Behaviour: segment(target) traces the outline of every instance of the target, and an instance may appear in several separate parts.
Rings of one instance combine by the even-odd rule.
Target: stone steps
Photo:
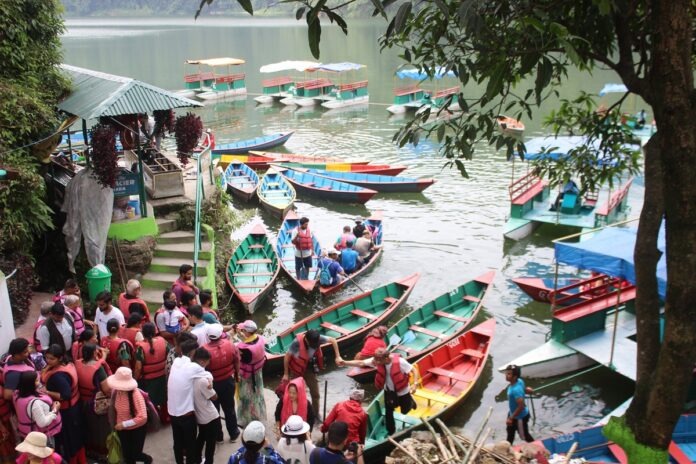
[[[173,273],[178,275],[178,270],[181,265],[185,263],[180,259],[178,258],[158,257],[157,256],[152,259],[150,266],[149,271],[160,273]],[[199,259],[197,272],[198,276],[207,276],[207,266],[209,262],[208,260]]]
[[[156,218],[156,222],[158,226],[159,233],[162,234],[178,230],[177,227],[176,221],[172,219],[162,218]]]
[[[191,239],[191,243],[184,243],[162,244],[158,243],[154,251],[154,257],[180,258],[192,264],[194,250],[193,239]],[[211,244],[208,242],[202,242],[199,252],[199,259],[209,260],[211,257]]]
[[[161,233],[156,240],[158,244],[168,244],[191,243],[192,245],[195,235],[193,232],[187,231],[177,231],[179,230],[165,233]],[[201,238],[205,241],[205,237],[202,234]]]

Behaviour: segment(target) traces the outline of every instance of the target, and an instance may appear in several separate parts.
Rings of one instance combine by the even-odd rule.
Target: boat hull
[[[296,171],[290,170],[285,170],[282,174],[289,183],[292,184],[296,191],[302,194],[324,200],[339,202],[356,203],[364,204],[372,198],[377,192],[373,190],[355,186],[351,184]]]
[[[313,98],[293,98],[293,104],[302,107],[312,107],[317,106],[319,102],[317,99]]]
[[[245,202],[249,202],[255,196],[259,181],[258,175],[253,170],[243,163],[230,163],[224,171],[224,177],[228,193],[229,193]]]
[[[270,139],[259,143],[251,143],[245,146],[235,147],[229,147],[217,148],[213,150],[213,154],[218,155],[226,155],[245,154],[251,151],[268,149],[283,145],[295,132],[288,132],[286,133],[279,133]]]
[[[342,172],[314,169],[291,168],[292,169],[310,173],[317,176],[339,182],[343,182],[379,192],[388,193],[416,193],[421,192],[435,183],[435,179],[419,179],[369,174],[365,173]]]
[[[334,109],[347,107],[352,106],[361,105],[365,105],[369,104],[369,96],[362,97],[357,97],[355,98],[342,100],[334,99],[329,100],[322,103],[321,106],[328,109]]]
[[[261,95],[254,98],[254,101],[260,104],[266,104],[271,103],[274,101],[274,97],[271,95]]]
[[[514,218],[510,218],[505,225],[504,237],[514,241],[519,241],[529,236],[539,227],[540,223],[533,221]]]
[[[521,290],[534,300],[543,303],[551,303],[551,296],[553,293],[553,278],[517,278],[512,280]],[[558,289],[578,283],[582,279],[574,278],[559,278],[557,281],[557,285]],[[559,296],[569,296],[570,294],[564,293]],[[567,303],[572,305],[572,301]],[[577,294],[577,289],[575,291]]]
[[[507,363],[503,363],[499,369],[500,373],[504,371],[505,366],[512,364],[519,366],[525,378],[543,379],[567,374],[581,370],[596,364],[596,361],[565,345],[554,340],[550,340],[544,344]]]
[[[196,97],[205,100],[216,100],[233,97],[239,96],[243,96],[247,94],[247,88],[240,88],[238,89],[234,89],[222,91],[212,91],[212,90],[199,93],[196,94]]]

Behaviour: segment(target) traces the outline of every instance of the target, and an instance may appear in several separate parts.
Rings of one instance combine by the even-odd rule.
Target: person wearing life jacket
[[[41,303],[40,308],[40,314],[37,320],[34,325],[32,345],[34,346],[35,351],[40,352],[44,351],[38,338],[38,330],[50,316],[51,310],[54,304],[54,301],[46,301]]]
[[[284,359],[284,372],[283,381],[288,381],[293,378],[299,377],[303,377],[310,391],[311,400],[315,413],[315,417],[319,417],[319,410],[320,398],[317,374],[324,366],[323,355],[321,345],[332,344],[336,365],[341,366],[343,362],[337,342],[335,338],[321,335],[317,329],[311,329],[298,335],[290,345]]]
[[[178,303],[181,304],[183,292],[192,292],[197,295],[201,292],[199,289],[193,282],[193,267],[188,264],[182,264],[179,269],[179,277],[173,282],[171,290],[175,293]]]
[[[75,295],[80,297],[81,293],[78,283],[75,279],[67,279],[62,290],[56,293],[53,298],[53,302],[59,302],[64,304],[66,295]]]
[[[87,323],[84,318],[83,311],[80,305],[80,297],[76,295],[67,295],[64,300],[64,304],[66,312],[66,316],[72,320],[76,336],[79,336],[85,329]]]
[[[334,406],[329,414],[325,419],[321,427],[321,432],[326,433],[329,427],[333,422],[340,421],[344,422],[348,424],[348,443],[353,442],[364,444],[366,437],[368,417],[361,404],[364,399],[364,390],[360,389],[353,389],[349,394],[349,399],[338,403]]]
[[[56,453],[54,448],[47,446],[47,436],[40,432],[31,432],[22,443],[18,444],[14,449],[19,453],[16,460],[16,464],[62,464],[64,461],[60,454]]]
[[[255,420],[266,420],[266,407],[263,395],[263,381],[262,370],[266,359],[265,348],[265,340],[263,336],[257,334],[258,327],[254,321],[247,320],[237,326],[235,332],[240,341],[236,345],[240,355],[239,380],[238,385],[239,395],[238,393],[239,402],[237,410],[237,419],[240,424],[248,424]]]
[[[120,326],[118,336],[131,342],[133,346],[138,342],[143,340],[143,336],[141,332],[141,327],[143,322],[145,322],[141,314],[137,312],[133,312],[127,319],[126,326]]]
[[[74,325],[72,319],[66,316],[65,306],[59,302],[55,302],[51,310],[50,316],[37,331],[37,336],[42,347],[47,347],[56,343],[67,351],[71,360],[72,356],[69,351],[76,338]]]
[[[79,336],[77,341],[74,342],[71,350],[73,361],[74,362],[82,358],[82,349],[85,344],[90,343],[98,346],[95,355],[96,360],[105,359],[106,355],[106,350],[100,347],[96,334],[93,328],[87,327],[83,333]]]
[[[366,337],[361,351],[357,353],[354,359],[359,360],[367,359],[372,357],[377,349],[382,348],[388,348],[384,338],[388,331],[386,326],[382,325],[372,329]]]
[[[154,317],[154,321],[159,333],[171,346],[175,346],[175,338],[178,333],[188,328],[189,322],[185,314],[178,308],[175,293],[169,289],[163,292],[163,305],[157,311]]]
[[[18,387],[13,394],[13,403],[15,412],[17,416],[17,429],[19,437],[23,440],[31,431],[38,431],[46,434],[49,439],[48,443],[53,447],[54,443],[53,437],[61,431],[62,425],[60,413],[60,402],[52,400],[48,395],[39,393],[36,388],[40,385],[38,373],[34,371],[21,372]]]
[[[2,370],[0,370],[0,383],[3,389],[3,393],[0,399],[0,453],[4,456],[13,456],[12,450],[16,444],[15,429],[11,419],[12,413],[12,400],[14,391],[18,386],[21,373],[27,371],[35,371],[35,367],[30,359],[29,342],[23,338],[18,338],[11,341],[8,350],[9,355],[0,361],[2,365]]]
[[[85,443],[86,450],[92,455],[99,458],[103,458],[109,453],[105,446],[107,437],[111,430],[107,414],[96,414],[94,401],[99,392],[103,398],[111,398],[111,392],[106,379],[112,373],[104,358],[97,358],[97,354],[102,350],[94,343],[85,343],[82,347],[79,360],[75,361],[75,367],[78,378],[78,387],[86,426]]]
[[[166,404],[166,387],[167,381],[165,369],[167,357],[170,350],[169,345],[163,337],[157,335],[155,326],[151,323],[145,323],[142,328],[143,340],[136,343],[135,356],[135,364],[133,373],[141,389],[148,393],[150,399],[160,412],[160,418],[166,420],[165,408],[162,407]]]
[[[386,348],[380,348],[375,351],[373,358],[362,360],[343,361],[345,365],[359,367],[376,367],[375,385],[378,390],[384,389],[385,411],[385,424],[388,432],[391,436],[396,431],[393,412],[395,408],[399,406],[401,414],[406,415],[412,409],[416,408],[416,404],[410,392],[414,391],[420,380],[412,383],[411,381],[416,379],[418,373],[411,364],[397,354],[390,354]]]
[[[140,282],[134,279],[130,279],[126,285],[126,292],[120,293],[118,301],[118,306],[126,320],[133,311],[139,312],[145,322],[150,322],[150,314],[146,302],[141,297],[142,290]],[[137,303],[140,306],[131,306]]]
[[[299,221],[299,227],[293,230],[292,234],[291,241],[295,248],[295,264],[296,276],[298,280],[304,280],[308,279],[309,271],[312,266],[313,247],[313,235],[309,228],[309,219],[303,216]]]
[[[237,418],[235,410],[235,395],[236,381],[239,377],[240,363],[240,356],[238,348],[227,338],[223,338],[224,329],[221,324],[209,324],[208,329],[209,342],[203,346],[212,356],[206,369],[213,374],[213,388],[217,393],[217,400],[212,401],[219,412],[221,407],[224,413],[226,427],[231,441],[235,441],[240,433],[237,422]],[[220,428],[218,438],[222,439],[222,432]]]
[[[68,361],[65,351],[61,346],[53,344],[45,352],[45,356],[47,365],[41,373],[41,381],[45,386],[46,392],[52,399],[61,403],[60,412],[63,425],[60,433],[56,435],[56,447],[64,458],[69,461],[81,464],[87,463],[84,444],[85,438],[85,427],[79,399],[78,376],[74,365]]]
[[[337,238],[334,244],[334,248],[338,251],[341,251],[348,248],[347,242],[355,242],[356,238],[353,234],[351,230],[350,226],[347,225],[343,227],[343,231],[341,235]]]
[[[106,361],[113,373],[120,367],[130,367],[134,359],[134,348],[132,343],[128,340],[119,336],[120,325],[118,320],[112,319],[107,322],[108,337],[101,339],[101,346],[106,349]]]

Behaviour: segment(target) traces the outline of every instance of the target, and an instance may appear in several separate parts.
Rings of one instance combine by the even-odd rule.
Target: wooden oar
[[[365,290],[364,290],[351,278],[349,274],[346,273],[345,275],[347,279],[348,280],[354,284],[361,292],[365,293]]]
[[[415,340],[416,336],[414,332],[409,330],[404,333],[403,337],[399,337],[396,333],[392,335],[389,340],[389,345],[387,348],[390,353],[400,345],[409,343]]]

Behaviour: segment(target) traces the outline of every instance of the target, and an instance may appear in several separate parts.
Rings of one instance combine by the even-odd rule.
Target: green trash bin
[[[99,264],[88,271],[85,276],[87,280],[88,290],[89,296],[91,301],[94,301],[98,294],[103,291],[111,291],[111,280],[112,274],[108,268],[104,264]]]

